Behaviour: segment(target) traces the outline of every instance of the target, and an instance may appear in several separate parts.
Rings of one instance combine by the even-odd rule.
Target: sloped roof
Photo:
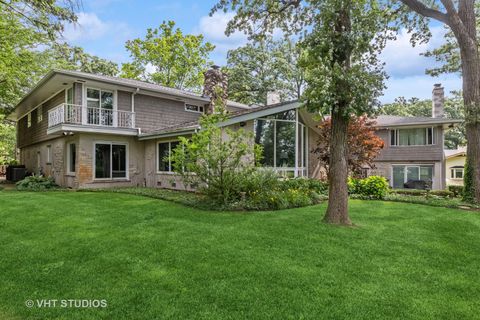
[[[459,147],[458,149],[450,150],[444,150],[444,154],[446,158],[449,158],[462,155],[465,155],[467,151],[467,148],[465,147]]]
[[[443,118],[421,117],[405,117],[399,116],[381,115],[375,118],[377,127],[401,126],[418,125],[439,124],[458,123],[462,122],[462,120]]]

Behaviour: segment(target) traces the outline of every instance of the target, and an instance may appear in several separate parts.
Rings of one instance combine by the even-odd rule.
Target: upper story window
[[[191,112],[204,113],[204,107],[202,106],[195,105],[189,104],[185,104],[185,110]]]
[[[391,146],[409,146],[434,145],[434,139],[433,134],[434,130],[433,127],[429,127],[425,128],[418,128],[400,129],[390,130]]]
[[[27,115],[27,126],[28,128],[31,127],[32,123],[32,118],[31,113],[30,111]]]
[[[73,87],[72,87],[66,90],[66,97],[65,97],[67,105],[68,104],[73,104],[74,101],[73,96]]]
[[[92,108],[111,109],[109,110],[113,109],[113,92],[111,91],[97,89],[91,88],[87,88],[87,107]]]
[[[40,123],[43,119],[43,106],[39,106],[37,109],[37,123]]]

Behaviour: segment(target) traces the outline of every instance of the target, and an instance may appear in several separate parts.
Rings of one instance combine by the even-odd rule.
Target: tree
[[[282,100],[287,100],[300,99],[301,94],[305,84],[303,70],[299,67],[298,62],[300,55],[300,49],[291,39],[285,39],[276,41],[270,36],[263,40],[251,43],[239,48],[229,51],[227,55],[227,71],[229,75],[229,94],[233,100],[247,104],[266,104],[267,91],[276,91],[280,93]]]
[[[297,33],[303,38],[300,43],[303,50],[301,64],[304,69],[307,86],[303,99],[307,107],[312,111],[331,114],[332,130],[330,143],[332,147],[329,169],[329,201],[324,221],[331,223],[351,224],[348,214],[348,205],[347,174],[348,170],[347,151],[347,132],[350,115],[370,114],[383,87],[384,74],[376,56],[384,46],[388,34],[389,8],[380,2],[365,0],[356,1],[350,0],[302,1],[301,0],[279,1],[268,0],[254,1],[222,0],[213,8],[212,13],[218,10],[236,10],[236,16],[229,23],[226,31],[229,35],[235,30],[240,29],[246,32],[253,38],[264,38],[265,34],[273,32],[275,28],[279,28],[287,34]]]
[[[133,62],[122,66],[122,76],[137,76],[137,78],[149,81],[166,86],[181,89],[185,89],[200,90],[203,79],[202,72],[211,64],[208,58],[209,54],[213,51],[214,46],[208,42],[204,41],[203,35],[184,35],[180,29],[175,27],[174,21],[163,22],[157,29],[147,29],[147,33],[144,39],[137,38],[126,42],[126,49],[130,52]],[[152,73],[148,69],[153,69]]]
[[[4,115],[0,114],[0,165],[4,164],[8,164],[14,160],[15,160],[16,136],[15,124],[12,122],[4,119]]]
[[[431,117],[432,100],[421,100],[417,98],[406,99],[403,97],[399,97],[392,103],[383,105],[376,110],[377,115],[390,115],[410,117]],[[457,91],[452,91],[453,96],[445,99],[444,107],[445,117],[451,119],[464,119],[464,111],[461,93]],[[448,149],[455,149],[466,144],[465,125],[462,123],[457,125],[453,128],[449,128],[446,132],[444,138],[444,147]]]
[[[50,69],[57,68],[84,72],[102,75],[115,76],[119,74],[118,65],[115,63],[106,59],[101,58],[97,56],[88,54],[81,47],[75,46],[71,46],[65,43],[62,44],[54,43],[49,51],[48,49],[45,53],[50,62],[48,68]]]
[[[348,172],[352,175],[357,175],[361,174],[364,168],[374,168],[373,160],[378,156],[380,151],[384,146],[384,141],[375,134],[375,121],[369,119],[364,115],[359,117],[352,117],[348,125],[347,133],[348,155]],[[319,132],[319,137],[316,148],[312,151],[317,155],[321,166],[329,173],[330,157],[332,150],[331,140],[332,124],[330,117],[318,124]]]
[[[413,12],[425,19],[433,19],[446,25],[451,31],[454,36],[459,49],[461,70],[463,81],[462,89],[465,112],[465,121],[467,141],[467,151],[466,168],[464,178],[464,200],[473,202],[480,203],[480,69],[479,44],[477,36],[477,24],[475,2],[474,0],[463,0],[455,1],[449,0],[433,1],[427,4],[418,0],[399,0]]]

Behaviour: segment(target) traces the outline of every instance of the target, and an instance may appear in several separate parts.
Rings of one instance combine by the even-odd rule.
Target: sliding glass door
[[[404,188],[404,184],[410,181],[416,181],[420,180],[431,183],[433,180],[433,165],[394,165],[392,169],[392,176],[393,180],[392,183],[393,188]]]
[[[96,143],[95,146],[95,179],[104,179],[127,178],[127,148],[125,144]]]

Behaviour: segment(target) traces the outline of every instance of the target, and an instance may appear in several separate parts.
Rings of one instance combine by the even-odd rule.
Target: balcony
[[[80,105],[62,103],[48,112],[48,133],[52,133],[60,130],[100,132],[117,132],[111,130],[126,129],[135,129],[135,113],[133,112],[99,108]]]

